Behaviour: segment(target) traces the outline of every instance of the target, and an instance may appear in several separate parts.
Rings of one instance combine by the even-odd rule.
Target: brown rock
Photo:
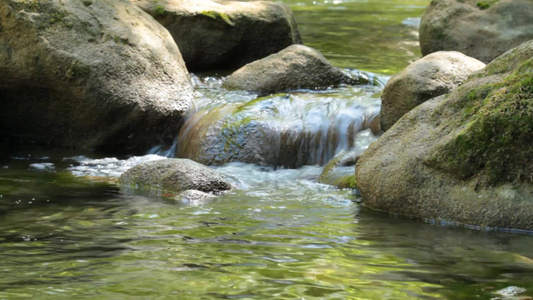
[[[406,113],[420,104],[430,99],[450,92],[461,84],[473,72],[483,68],[485,64],[476,59],[467,56],[458,52],[439,51],[428,55],[414,62],[405,69],[391,78],[385,86],[382,96],[382,105],[380,117],[381,121],[381,129],[387,130]]]

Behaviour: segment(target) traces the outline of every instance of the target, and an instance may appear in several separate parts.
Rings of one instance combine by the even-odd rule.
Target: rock
[[[473,72],[483,68],[485,64],[476,59],[467,56],[458,52],[439,51],[428,55],[414,62],[405,69],[391,78],[386,85],[382,94],[381,123],[381,129],[387,130],[406,113],[423,102],[440,95],[448,93],[461,84]]]
[[[165,27],[169,30],[179,47],[187,66],[191,71],[236,68],[279,51],[292,44],[302,43],[292,11],[284,4],[264,1],[245,2],[233,1],[189,0],[162,0],[158,1],[144,0],[129,0],[150,14]]]
[[[354,189],[358,187],[355,178],[354,167],[359,158],[360,154],[356,151],[350,151],[348,152],[342,152],[337,155],[327,163],[324,167],[323,171],[317,181],[321,183],[337,186],[339,188],[350,188]]]
[[[207,193],[216,193],[232,189],[231,186],[218,171],[212,169],[188,159],[164,159],[166,160],[151,161],[137,165],[123,173],[119,181],[124,188],[138,188],[146,190],[156,190],[180,192],[190,190],[194,190]],[[196,191],[184,194],[189,198],[194,195],[198,196]]]
[[[453,51],[458,51],[487,63],[508,50],[524,42],[533,39],[533,2],[529,0],[466,0],[462,1],[450,0],[433,0],[427,8],[422,18],[419,33],[420,46],[423,56],[440,50]]]
[[[366,206],[391,213],[489,227],[533,230],[533,148],[531,142],[533,135],[533,41],[529,41],[507,52],[473,75],[459,87],[449,94],[429,100],[408,113],[367,149],[356,165],[356,179]]]
[[[220,107],[202,109],[185,123],[178,140],[179,149],[176,157],[185,157],[207,165],[219,165],[231,162],[242,162],[267,166],[295,168],[305,165],[325,164],[338,152],[353,145],[357,133],[374,125],[372,118],[378,117],[379,105],[370,105],[365,107],[356,99],[334,99],[326,97],[322,98],[315,96],[278,94],[253,100],[247,103],[230,103]]]
[[[257,61],[248,64],[236,71],[227,78],[224,83],[224,87],[231,89],[238,89],[250,91],[265,95],[291,90],[302,89],[321,89],[342,84],[365,84],[369,83],[368,78],[362,76],[357,78],[353,78],[338,68],[334,67],[327,61],[323,55],[316,50],[303,45],[292,45],[277,53]]]
[[[90,148],[118,153],[143,152],[156,144],[171,143],[178,132],[179,124],[192,102],[192,88],[189,76],[179,51],[167,30],[136,6],[128,2],[118,0],[100,1],[67,1],[53,0],[35,1],[8,0],[0,2],[0,105],[0,132],[9,138],[54,146],[84,148]]]

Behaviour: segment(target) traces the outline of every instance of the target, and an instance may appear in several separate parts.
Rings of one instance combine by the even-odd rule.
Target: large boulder
[[[387,130],[406,113],[420,104],[432,98],[448,93],[460,85],[473,72],[483,68],[485,64],[474,58],[469,57],[461,53],[453,51],[440,51],[428,55],[414,62],[405,69],[391,78],[386,85],[382,94],[381,123],[381,129]]]
[[[284,4],[265,1],[242,2],[236,1],[188,0],[130,0],[152,15],[159,22],[169,30],[179,47],[187,66],[191,71],[236,68],[279,51],[292,44],[302,43],[292,11]]]
[[[321,89],[342,84],[365,84],[369,83],[368,78],[363,76],[357,77],[353,77],[344,72],[340,69],[332,66],[322,54],[316,50],[303,45],[292,45],[279,52],[268,56],[262,59],[248,64],[231,74],[224,82],[224,86],[229,89],[238,89],[256,92],[262,94],[272,94],[289,90],[304,89]]]
[[[116,152],[142,152],[155,145],[167,142],[171,143],[178,131],[180,121],[189,108],[192,101],[192,88],[189,76],[179,51],[168,31],[142,10],[129,2],[118,0],[94,1],[71,1],[49,0],[37,1],[8,0],[0,2],[0,136],[56,146],[86,148]]]
[[[437,97],[422,104],[407,114],[367,149],[356,165],[356,179],[366,206],[391,213],[491,227],[533,230],[533,148],[530,143],[533,137],[533,40],[507,52],[470,77],[465,83],[449,94]]]
[[[458,51],[487,63],[508,50],[526,41],[533,39],[533,1],[529,0],[432,0],[422,17],[419,33],[420,46],[423,55],[442,50],[451,51]]]
[[[217,193],[229,190],[232,188],[231,184],[217,171],[188,159],[166,159],[142,163],[131,168],[121,175],[119,182],[123,188],[127,189],[131,188],[145,190],[154,190],[178,192],[193,190],[193,192],[186,192],[189,198],[193,195],[203,195],[197,191],[208,193]]]

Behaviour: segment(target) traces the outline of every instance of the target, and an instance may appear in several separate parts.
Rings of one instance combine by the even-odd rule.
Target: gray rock
[[[382,96],[382,105],[380,117],[381,121],[381,129],[387,130],[406,113],[420,104],[430,99],[450,92],[461,84],[473,72],[483,68],[485,64],[474,58],[469,57],[461,53],[457,52],[440,51],[428,55],[414,62],[405,69],[391,78],[385,86]]]
[[[292,11],[284,4],[265,1],[244,2],[234,1],[190,0],[162,0],[158,1],[144,0],[130,0],[152,15],[158,21],[169,30],[178,45],[189,70],[194,71],[199,70],[237,68],[256,60],[277,52],[292,44],[302,43]]]
[[[0,3],[0,130],[5,136],[55,146],[98,149],[115,152],[144,152],[152,146],[166,142],[171,143],[178,131],[180,121],[190,106],[192,99],[192,88],[189,76],[179,51],[168,31],[142,10],[129,2],[117,0],[95,1],[69,1],[51,0],[35,1],[7,0]]]
[[[123,188],[128,189],[130,188],[148,190],[156,190],[180,192],[190,190],[194,190],[207,193],[215,193],[230,190],[231,186],[218,171],[212,169],[188,159],[164,159],[166,160],[151,161],[137,165],[122,174],[119,181]],[[193,192],[185,195],[189,197],[194,195],[198,196],[198,193]]]
[[[423,55],[442,50],[449,51],[458,51],[487,63],[508,50],[524,42],[533,39],[533,1],[527,0],[466,0],[462,1],[452,0],[433,0],[427,8],[422,18],[419,33],[420,44]]]
[[[229,89],[240,89],[259,93],[264,95],[277,93],[289,90],[304,89],[321,89],[342,84],[365,84],[369,83],[368,78],[364,77],[353,78],[338,68],[331,65],[321,53],[314,49],[303,45],[292,45],[277,53],[257,61],[248,64],[231,74],[224,82],[224,86]]]
[[[427,101],[409,112],[367,149],[356,165],[356,180],[366,205],[386,212],[438,220],[443,220],[480,226],[533,230],[533,148],[531,142],[533,135],[533,67],[531,60],[533,53],[533,40],[507,52],[490,63],[482,70],[474,74],[459,87],[452,92]]]

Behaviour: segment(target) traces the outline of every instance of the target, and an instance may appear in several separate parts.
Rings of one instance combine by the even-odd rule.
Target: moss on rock
[[[494,184],[502,182],[531,181],[530,175],[533,174],[533,165],[529,163],[533,155],[533,150],[530,139],[533,135],[533,75],[532,58],[524,62],[513,72],[503,78],[500,82],[484,84],[470,91],[462,102],[458,102],[462,105],[464,120],[455,123],[467,121],[462,130],[446,143],[434,150],[427,161],[434,166],[455,174],[464,179],[474,176],[486,176],[486,184]]]
[[[397,124],[371,145],[358,162],[356,169],[356,179],[365,203],[369,207],[392,213],[494,228],[508,228],[533,230],[533,148],[530,143],[533,138],[533,41],[529,41],[497,58],[484,69],[473,75],[461,86],[449,94],[432,99],[419,106],[404,116]]]
[[[200,14],[206,16],[215,20],[220,19],[224,21],[227,24],[231,26],[235,26],[235,23],[231,21],[231,17],[228,14],[221,12],[210,10],[208,11],[201,11]]]

